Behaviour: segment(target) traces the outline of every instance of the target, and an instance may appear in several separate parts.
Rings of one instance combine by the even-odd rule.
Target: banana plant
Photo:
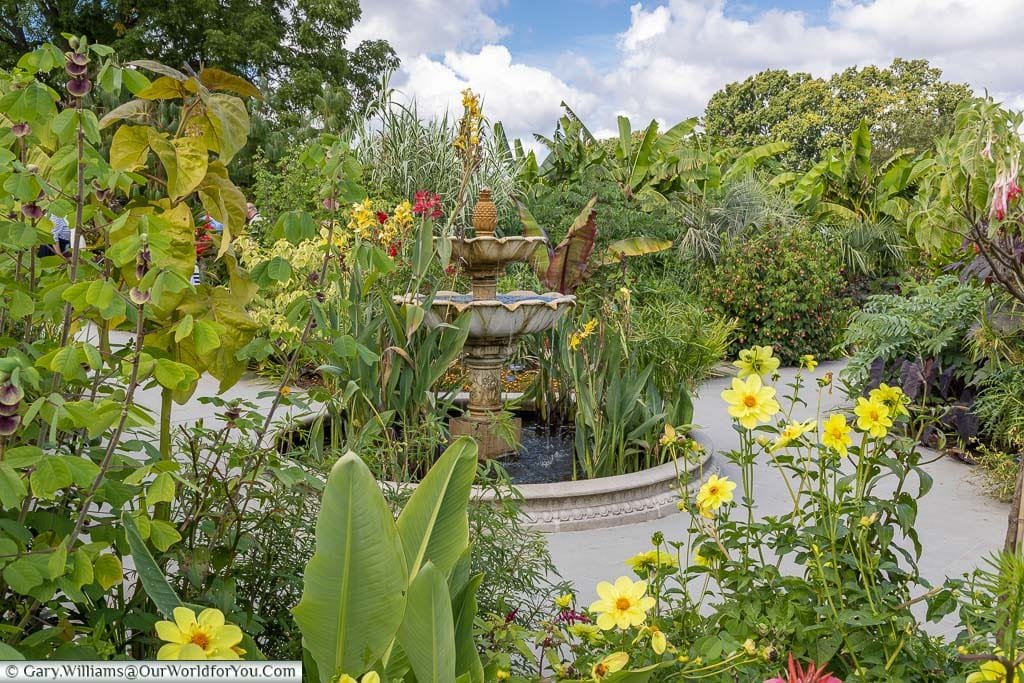
[[[483,682],[483,667],[473,641],[472,629],[476,611],[475,593],[483,576],[470,574],[468,504],[477,461],[477,445],[471,438],[461,436],[444,453],[411,495],[397,521],[364,461],[352,451],[337,461],[329,475],[316,528],[316,550],[305,569],[303,595],[293,612],[302,633],[308,661],[315,664],[314,680],[327,683],[344,675],[356,677],[373,670],[385,679],[443,683],[460,680],[470,683]]]
[[[597,200],[596,195],[590,199],[570,226],[565,237],[556,247],[538,248],[531,257],[531,266],[545,288],[564,294],[572,294],[588,278],[602,266],[624,262],[625,258],[664,251],[671,247],[670,241],[644,237],[634,237],[618,240],[608,245],[607,250],[597,257],[594,256],[597,233],[595,204]],[[546,233],[523,202],[517,202],[524,235],[546,237]]]
[[[612,177],[623,191],[627,199],[636,199],[644,203],[665,203],[667,193],[675,189],[676,175],[673,171],[680,161],[682,153],[690,142],[690,137],[699,122],[696,118],[687,119],[675,125],[663,134],[659,134],[657,122],[652,120],[639,136],[639,144],[634,144],[634,136],[629,119],[623,116],[618,116],[619,135],[614,152],[614,163],[610,169]]]
[[[567,113],[559,119],[554,135],[550,138],[534,133],[534,139],[546,148],[548,153],[537,172],[538,177],[551,186],[566,183],[577,183],[588,177],[592,169],[601,167],[605,159],[605,153],[592,133],[570,107],[563,101],[561,105]]]
[[[882,220],[903,221],[909,214],[914,191],[922,176],[934,162],[928,155],[913,157],[913,149],[900,149],[876,168],[871,162],[872,143],[869,126],[863,119],[844,148],[828,150],[825,157],[801,176],[782,174],[772,182],[777,186],[790,186],[792,201],[817,219],[833,218],[852,223],[862,222],[877,223]]]

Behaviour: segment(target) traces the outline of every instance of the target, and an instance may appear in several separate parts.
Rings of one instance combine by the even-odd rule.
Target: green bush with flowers
[[[725,243],[715,261],[701,264],[696,268],[696,288],[710,309],[736,321],[737,327],[729,353],[735,355],[739,350],[754,344],[773,346],[784,363],[795,363],[801,354],[810,353],[828,357],[840,336],[852,304],[844,294],[846,284],[840,246],[831,242],[809,226],[795,225],[785,230],[773,229]]]

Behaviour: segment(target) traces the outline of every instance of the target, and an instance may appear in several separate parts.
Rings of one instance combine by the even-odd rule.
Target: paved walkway
[[[985,494],[972,479],[970,466],[948,457],[938,459],[926,467],[935,480],[932,491],[920,500],[917,527],[924,550],[920,563],[922,575],[933,583],[941,583],[946,576],[957,576],[977,565],[982,558],[1001,547],[1006,527],[1008,507]],[[574,582],[585,605],[593,597],[595,583],[629,573],[624,560],[633,554],[650,548],[650,538],[655,531],[662,531],[669,540],[685,538],[688,516],[672,515],[659,520],[611,529],[554,533],[549,536],[549,547],[555,563],[563,577]],[[738,436],[733,429],[720,393],[732,379],[724,377],[710,380],[695,399],[695,420],[710,437],[717,452],[738,448]],[[763,515],[781,514],[792,509],[792,503],[779,472],[762,460],[757,466],[755,477],[756,510]],[[844,405],[847,401],[837,387],[831,396],[824,396],[822,412]],[[739,470],[719,457],[717,463],[722,473],[739,482]],[[813,376],[832,371],[837,377],[844,363],[834,362],[820,364]],[[816,414],[813,403],[805,408],[797,407],[793,417],[806,420]],[[793,380],[795,370],[783,369],[779,393],[786,393],[785,385]],[[810,403],[818,388],[812,380],[800,393]]]

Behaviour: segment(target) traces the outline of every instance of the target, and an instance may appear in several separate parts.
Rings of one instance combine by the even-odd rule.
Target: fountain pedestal
[[[470,385],[469,399],[466,414],[460,417],[451,418],[449,422],[450,435],[453,439],[463,435],[472,436],[478,443],[480,457],[487,458],[497,457],[515,451],[520,439],[522,420],[516,417],[498,420],[497,416],[502,412],[502,369],[510,354],[510,345],[496,341],[491,342],[471,338],[467,343],[463,363],[466,369]]]

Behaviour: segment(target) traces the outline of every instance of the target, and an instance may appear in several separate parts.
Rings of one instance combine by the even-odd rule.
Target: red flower
[[[825,671],[824,665],[819,669],[816,664],[810,663],[807,670],[804,670],[799,663],[795,662],[791,653],[788,660],[788,678],[774,678],[766,680],[764,683],[842,683],[842,681],[829,673]]]
[[[393,243],[389,245],[388,252],[389,257],[393,259],[398,255],[399,247],[398,243]]]
[[[376,216],[378,221],[382,226],[388,219],[388,214],[382,211],[376,211]]]
[[[429,192],[425,190],[420,190],[415,193],[414,198],[413,214],[436,219],[442,217],[442,210],[440,204],[440,198],[438,194]]]

